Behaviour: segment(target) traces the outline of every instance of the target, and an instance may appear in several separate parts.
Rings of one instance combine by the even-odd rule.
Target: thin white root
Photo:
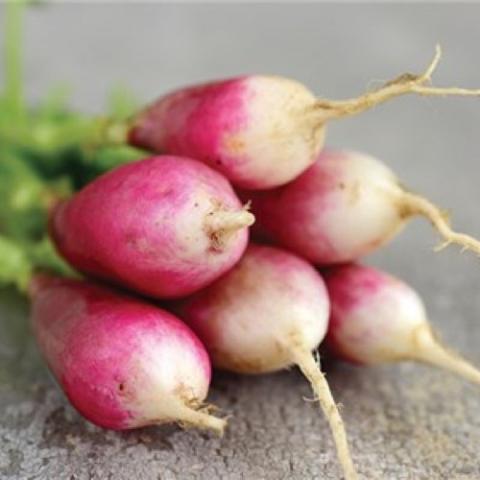
[[[437,253],[442,251],[449,246],[452,242],[450,241],[444,241],[438,245],[435,248],[434,246],[434,251],[437,252]],[[462,250],[463,252],[463,249]]]
[[[439,62],[441,57],[441,48],[437,44],[434,57],[424,72],[419,75],[408,73],[403,74],[392,80],[387,82],[382,86],[377,89],[352,99],[338,101],[334,101],[319,99],[315,104],[313,108],[313,114],[318,117],[318,122],[323,123],[329,120],[358,114],[363,112],[389,100],[402,95],[413,93],[426,96],[480,96],[480,89],[469,89],[453,87],[449,88],[435,87],[427,85],[431,82],[431,77]]]
[[[202,429],[213,430],[218,435],[222,437],[227,423],[225,419],[215,417],[200,410],[196,410],[185,405],[180,405],[177,412],[178,418],[178,423],[184,426],[190,426]]]
[[[248,203],[243,209],[235,211],[223,209],[219,208],[210,212],[206,217],[205,224],[205,229],[211,240],[212,246],[215,250],[221,250],[232,235],[239,230],[250,226],[254,223],[255,219],[254,215],[248,211]]]
[[[480,371],[464,359],[448,349],[443,345],[433,332],[430,325],[426,324],[415,331],[414,339],[415,341],[415,349],[411,355],[412,359],[436,366],[443,369],[450,371],[480,386]]]
[[[413,85],[410,91],[412,93],[416,93],[420,95],[431,96],[480,96],[480,89],[470,89],[455,87],[431,87],[419,85]]]
[[[346,433],[343,421],[333,398],[328,384],[323,374],[320,369],[320,365],[316,363],[313,354],[304,348],[290,346],[289,349],[292,355],[292,359],[298,366],[304,375],[309,381],[313,390],[318,398],[321,407],[329,423],[333,436],[336,447],[338,457],[346,480],[357,480],[358,476],[350,454]]]
[[[468,235],[462,233],[458,233],[452,230],[449,223],[447,214],[439,209],[438,207],[428,200],[421,196],[405,190],[401,194],[400,200],[401,208],[412,215],[421,215],[428,219],[442,237],[444,241],[435,251],[441,250],[451,244],[456,244],[466,249],[471,250],[480,256],[480,241]]]

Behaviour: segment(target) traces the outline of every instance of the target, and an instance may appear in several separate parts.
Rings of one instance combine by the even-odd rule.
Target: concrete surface
[[[436,41],[444,46],[444,59],[434,80],[439,85],[480,86],[478,59],[480,40],[480,5],[251,5],[125,5],[76,3],[38,8],[28,14],[26,47],[29,96],[36,99],[51,83],[65,81],[73,86],[75,107],[100,112],[108,86],[117,80],[131,86],[146,101],[176,85],[245,72],[270,72],[296,77],[324,96],[344,98],[407,70],[418,71],[430,60]],[[71,409],[46,372],[28,334],[27,306],[11,291],[1,292],[0,331],[0,479],[42,480],[299,479],[339,479],[339,473],[328,429],[316,405],[303,399],[311,397],[308,386],[296,370],[267,376],[250,378],[219,373],[213,381],[211,401],[233,416],[224,439],[171,426],[126,433],[105,432],[88,424]],[[433,480],[437,479],[476,480],[480,478],[480,390],[448,374],[422,366],[404,365],[369,369],[329,364],[327,371],[336,399],[341,402],[355,461],[363,479]],[[480,100],[404,98],[357,118],[331,125],[328,143],[367,151],[387,161],[407,184],[452,210],[456,227],[480,236],[479,142]],[[467,253],[460,255],[454,246],[438,255],[431,251],[437,239],[426,222],[416,220],[388,247],[368,260],[410,281],[425,298],[432,321],[447,342],[480,366],[480,266],[478,258]]]

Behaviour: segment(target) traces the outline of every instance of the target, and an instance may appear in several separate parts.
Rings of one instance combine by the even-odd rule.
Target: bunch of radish
[[[297,365],[310,384],[331,429],[344,477],[349,480],[358,478],[347,440],[346,430],[316,353],[323,340],[332,356],[363,365],[409,360],[428,362],[480,384],[480,371],[442,346],[430,325],[421,299],[408,285],[385,273],[357,263],[360,258],[387,243],[416,214],[428,219],[443,240],[480,253],[480,241],[452,230],[445,214],[430,201],[406,189],[386,165],[370,156],[356,152],[324,149],[326,122],[357,114],[402,94],[480,96],[480,90],[432,87],[429,80],[440,58],[439,48],[423,75],[405,74],[355,99],[340,101],[317,99],[305,86],[285,78],[253,75],[184,88],[164,96],[126,121],[95,122],[76,139],[81,147],[109,149],[109,169],[75,193],[50,186],[28,173],[32,196],[24,208],[26,217],[39,209],[45,217],[44,228],[61,258],[50,252],[47,256],[22,237],[0,228],[0,283],[14,283],[32,302],[32,329],[45,360],[73,406],[87,419],[103,428],[126,429],[169,422],[223,432],[227,423],[225,415],[214,415],[206,402],[212,367],[244,374],[265,374]],[[11,169],[12,179],[0,194],[12,212],[21,197],[13,179],[18,169]],[[130,162],[123,156],[115,157],[116,148],[140,147],[149,153],[144,158]],[[57,171],[68,172],[68,165]]]

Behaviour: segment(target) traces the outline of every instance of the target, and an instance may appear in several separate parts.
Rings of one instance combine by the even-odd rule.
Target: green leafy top
[[[124,144],[122,127],[136,109],[137,103],[131,91],[122,85],[112,89],[108,102],[107,116],[103,118],[93,118],[80,112],[73,111],[69,106],[70,89],[64,85],[54,87],[33,107],[26,102],[23,73],[22,42],[22,18],[26,6],[37,2],[26,0],[10,0],[5,5],[4,84],[0,99],[0,285],[14,284],[24,291],[33,272],[39,269],[51,270],[62,275],[74,275],[73,270],[59,257],[47,235],[48,211],[55,203],[97,176],[119,165],[143,157],[145,153]]]

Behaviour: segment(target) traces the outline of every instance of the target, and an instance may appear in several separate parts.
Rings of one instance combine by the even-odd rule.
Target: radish
[[[331,314],[326,343],[329,350],[337,357],[359,364],[368,365],[411,360],[424,362],[456,373],[475,383],[480,384],[480,371],[448,350],[442,345],[428,322],[424,306],[418,294],[406,284],[391,276],[376,269],[356,264],[350,264],[332,268],[326,272],[325,277],[331,303]]]
[[[444,212],[424,198],[405,189],[399,182],[392,171],[377,159],[358,152],[323,150],[314,164],[290,184],[264,192],[244,192],[245,199],[252,199],[252,210],[256,217],[258,229],[269,234],[273,241],[320,265],[325,265],[351,261],[369,253],[391,240],[411,217],[419,215],[427,218],[445,241],[444,246],[453,242],[480,254],[480,243],[472,237],[452,231]]]
[[[191,293],[209,284],[237,262],[246,247],[248,236],[247,228],[254,220],[253,215],[243,208],[228,182],[222,175],[199,162],[185,158],[169,156],[159,156],[124,165],[98,178],[53,211],[51,222],[52,236],[61,254],[80,271],[121,284],[139,292],[156,297],[176,297]]]
[[[200,338],[210,354],[214,366],[220,368],[244,374],[258,374],[276,371],[297,364],[311,384],[318,398],[332,430],[341,464],[348,480],[357,478],[348,447],[344,425],[331,394],[328,384],[312,353],[325,336],[329,312],[329,301],[323,280],[316,270],[304,260],[290,253],[272,247],[250,245],[240,262],[221,278],[204,290],[183,301],[175,307],[179,314]]]
[[[313,163],[324,143],[326,122],[334,119],[358,114],[392,98],[409,93],[424,95],[480,95],[480,91],[454,88],[435,88],[427,85],[440,59],[441,52],[438,46],[435,57],[424,73],[420,75],[405,74],[377,89],[354,99],[342,101],[332,101],[316,98],[313,93],[300,83],[289,79],[273,76],[251,75],[184,88],[164,96],[134,117],[131,124],[124,126],[125,134],[131,144],[148,150],[188,156],[201,160],[222,173],[237,186],[250,189],[266,189],[284,184],[292,180]],[[112,141],[117,141],[121,126],[112,129]]]
[[[29,291],[32,302],[32,326],[39,346],[51,370],[73,406],[87,419],[101,427],[118,430],[172,422],[208,429],[222,434],[226,421],[209,415],[202,403],[207,394],[211,373],[210,361],[204,347],[188,327],[170,313],[141,301],[100,286],[81,281],[36,275],[30,283]]]

